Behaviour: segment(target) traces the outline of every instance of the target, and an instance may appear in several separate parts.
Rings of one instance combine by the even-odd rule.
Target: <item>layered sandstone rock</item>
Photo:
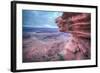
[[[69,41],[65,46],[67,53],[65,55],[65,59],[69,60],[78,59],[90,59],[90,54],[91,56],[90,51],[90,43],[91,37],[90,39],[91,25],[91,14],[89,13],[80,13],[68,12],[64,12],[62,16],[58,17],[56,20],[57,26],[58,26],[60,31],[63,32],[67,32],[72,34],[72,37],[70,37]]]
[[[76,13],[68,12],[64,12],[62,16],[58,17],[56,20],[56,22],[58,26],[60,31],[65,32],[69,32],[76,36],[84,38],[90,38],[90,31],[91,27],[90,23],[91,25],[90,19],[91,21],[91,14],[89,13]]]

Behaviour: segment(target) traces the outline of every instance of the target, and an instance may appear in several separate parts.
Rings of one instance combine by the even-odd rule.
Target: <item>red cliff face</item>
[[[65,55],[65,59],[69,60],[76,59],[86,59],[88,58],[89,60],[90,56],[90,43],[91,37],[90,39],[91,25],[91,14],[89,13],[80,13],[68,12],[64,12],[62,16],[58,17],[56,20],[57,26],[58,26],[60,31],[63,32],[68,32],[72,34],[72,36],[69,40],[69,41],[66,45],[65,47],[67,52]]]
[[[90,38],[90,33],[91,25],[90,27],[91,21],[90,23],[91,19],[91,14],[89,13],[78,13],[68,12],[64,12],[62,16],[58,17],[56,20],[56,22],[58,26],[60,31],[65,32],[69,32],[78,37],[86,38]]]

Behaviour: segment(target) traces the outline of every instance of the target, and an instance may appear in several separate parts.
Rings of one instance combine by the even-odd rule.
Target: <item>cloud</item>
[[[36,11],[32,10],[23,10],[23,26],[26,27],[26,26],[29,27],[38,27],[45,28],[43,27],[47,28],[45,27],[50,28],[57,28],[55,21],[55,19],[59,16],[61,16],[62,12],[58,12],[44,11],[38,11],[34,10]]]
[[[47,25],[49,24],[45,25],[44,26],[44,27],[51,28],[57,28],[57,26]]]

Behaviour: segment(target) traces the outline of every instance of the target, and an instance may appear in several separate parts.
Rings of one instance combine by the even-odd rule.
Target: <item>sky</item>
[[[23,19],[22,17],[23,21],[23,27],[30,27],[43,28],[58,28],[55,22],[55,19],[63,14],[61,13],[63,12],[56,12],[50,11],[52,12],[48,11],[43,11],[29,10],[24,10],[22,11],[22,15]]]

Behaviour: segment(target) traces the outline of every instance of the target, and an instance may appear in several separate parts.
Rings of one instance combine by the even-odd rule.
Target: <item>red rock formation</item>
[[[68,32],[72,34],[72,35],[71,39],[70,39],[68,44],[66,44],[66,48],[67,54],[66,52],[65,59],[71,60],[69,59],[89,59],[90,57],[90,42],[91,38],[90,40],[91,24],[90,26],[91,22],[91,14],[89,13],[80,13],[68,12],[64,12],[62,16],[58,17],[56,20],[57,26],[58,26],[60,31],[63,32]]]
[[[75,33],[75,37],[77,35],[79,37],[90,38],[90,30],[91,28],[90,23],[91,25],[90,20],[90,14],[88,13],[76,13],[68,12],[64,12],[62,16],[58,17],[56,20],[56,22],[58,26],[60,31],[65,32],[69,32],[73,34],[74,35]]]

